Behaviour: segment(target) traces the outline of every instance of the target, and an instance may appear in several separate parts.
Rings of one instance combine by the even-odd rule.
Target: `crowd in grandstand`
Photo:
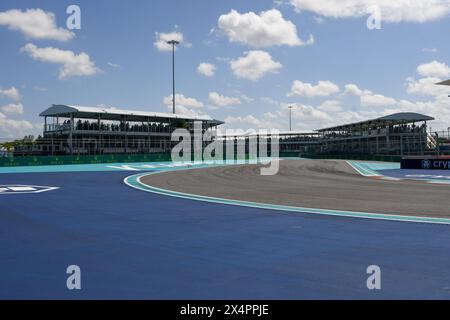
[[[410,125],[400,125],[392,128],[391,131],[391,132],[396,133],[413,133],[426,132],[426,125],[424,124],[420,125],[422,126],[417,126],[414,124]]]
[[[126,132],[170,132],[170,127],[161,123],[157,123],[145,124],[147,123],[137,124],[138,123],[131,124],[128,122],[114,123],[110,123],[100,122],[102,123],[85,121],[77,120],[79,121],[75,122],[74,130],[83,131],[99,131]],[[62,128],[66,129],[70,128],[71,123],[70,120],[65,120],[62,125]]]
[[[324,138],[338,138],[355,136],[359,136],[361,135],[366,136],[373,135],[377,135],[385,133],[395,134],[400,133],[404,134],[411,133],[426,133],[426,126],[427,125],[423,124],[419,126],[413,124],[411,125],[402,125],[392,126],[385,128],[369,129],[361,131],[360,130],[346,131],[341,131],[343,132],[337,131],[325,132],[323,135]]]

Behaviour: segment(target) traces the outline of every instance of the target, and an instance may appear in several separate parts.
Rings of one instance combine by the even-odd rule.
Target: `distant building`
[[[8,151],[7,152],[6,148],[0,148],[0,158],[4,157],[8,157],[10,155]]]

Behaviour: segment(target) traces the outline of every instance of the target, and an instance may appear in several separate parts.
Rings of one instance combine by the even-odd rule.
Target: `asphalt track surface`
[[[0,175],[1,184],[24,184],[60,187],[60,189],[38,194],[0,195],[0,299],[41,299],[118,298],[131,299],[321,299],[437,298],[450,299],[450,229],[449,225],[411,223],[302,214],[201,202],[147,193],[124,186],[123,179],[134,172],[78,172],[74,173],[37,173]],[[66,267],[72,264],[80,265],[82,288],[79,292],[66,290]],[[366,286],[366,267],[375,264],[381,267],[382,274],[382,290],[369,291]]]
[[[392,181],[363,177],[350,166],[346,161],[332,160],[281,160],[278,174],[271,176],[264,176],[260,174],[261,164],[217,167],[170,172],[147,176],[141,179],[142,183],[153,187],[204,196],[254,202],[300,207],[402,215],[446,218],[450,218],[450,186],[444,185],[426,184],[420,181],[407,180],[399,181]]]

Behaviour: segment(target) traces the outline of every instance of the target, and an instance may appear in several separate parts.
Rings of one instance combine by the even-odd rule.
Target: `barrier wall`
[[[86,156],[29,156],[5,158],[0,158],[0,167],[25,166],[55,165],[91,164],[106,163],[116,163],[139,162],[156,162],[171,161],[171,154],[147,154],[145,155],[108,155]]]
[[[165,153],[156,153],[154,154],[143,154],[129,155],[121,154],[117,155],[77,156],[20,156],[16,157],[0,158],[0,167],[30,166],[53,165],[63,165],[86,164],[113,163],[122,163],[145,162],[158,162],[171,161],[171,154]],[[248,154],[243,158],[235,156],[235,159],[239,160],[250,159]]]
[[[20,156],[16,157],[0,158],[0,167],[29,166],[52,165],[94,164],[103,163],[121,163],[144,162],[158,162],[171,161],[171,154],[163,153],[143,154],[130,155],[120,154],[116,155],[78,156]],[[399,156],[369,155],[311,155],[305,156],[306,158],[317,159],[334,159],[357,160],[370,160],[377,161],[400,162],[401,157]],[[279,157],[300,157],[301,155],[297,152],[280,152]],[[249,155],[247,154],[244,159],[249,159]]]
[[[328,159],[351,160],[358,160],[373,161],[396,162],[400,162],[401,160],[401,156],[391,155],[374,155],[354,154],[344,154],[340,155],[308,155],[304,157],[306,158],[317,159]]]
[[[416,159],[406,158],[401,160],[401,169],[415,169],[438,170],[450,170],[450,159],[438,158],[428,158]]]

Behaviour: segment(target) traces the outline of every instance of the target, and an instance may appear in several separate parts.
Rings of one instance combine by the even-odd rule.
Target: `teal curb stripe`
[[[390,178],[383,175],[376,170],[396,169],[400,169],[399,166],[393,165],[389,163],[384,164],[376,163],[372,163],[357,161],[346,161],[349,165],[353,167],[357,172],[363,176],[370,177],[383,177]],[[421,181],[433,184],[441,184],[446,185],[450,184],[450,180],[436,179],[432,179],[409,177],[404,178],[396,178],[399,180],[412,180]]]
[[[183,167],[203,167],[215,165],[242,164],[253,163],[257,163],[257,161],[265,161],[268,159],[262,158],[258,160],[254,159],[250,160],[220,160],[191,161],[175,163],[171,161],[151,162],[111,163],[89,164],[57,165],[9,167],[0,167],[0,174],[21,173],[41,173],[64,172],[92,172],[125,171],[138,171],[161,170],[168,171],[174,168]],[[132,168],[130,169],[119,168],[125,166]]]
[[[142,177],[155,174],[164,173],[162,172],[154,172],[152,173],[142,173],[130,176],[124,179],[125,184],[133,188],[143,191],[169,196],[193,200],[216,203],[230,205],[249,207],[272,210],[276,210],[290,212],[295,212],[309,214],[316,214],[334,216],[383,220],[421,223],[444,224],[450,224],[450,219],[441,218],[421,217],[395,215],[371,213],[347,211],[320,209],[278,205],[252,202],[219,198],[197,195],[179,192],[148,186],[144,184],[140,181]]]
[[[355,161],[346,161],[349,165],[359,173],[364,176],[382,176],[377,172],[368,168],[362,164]]]

